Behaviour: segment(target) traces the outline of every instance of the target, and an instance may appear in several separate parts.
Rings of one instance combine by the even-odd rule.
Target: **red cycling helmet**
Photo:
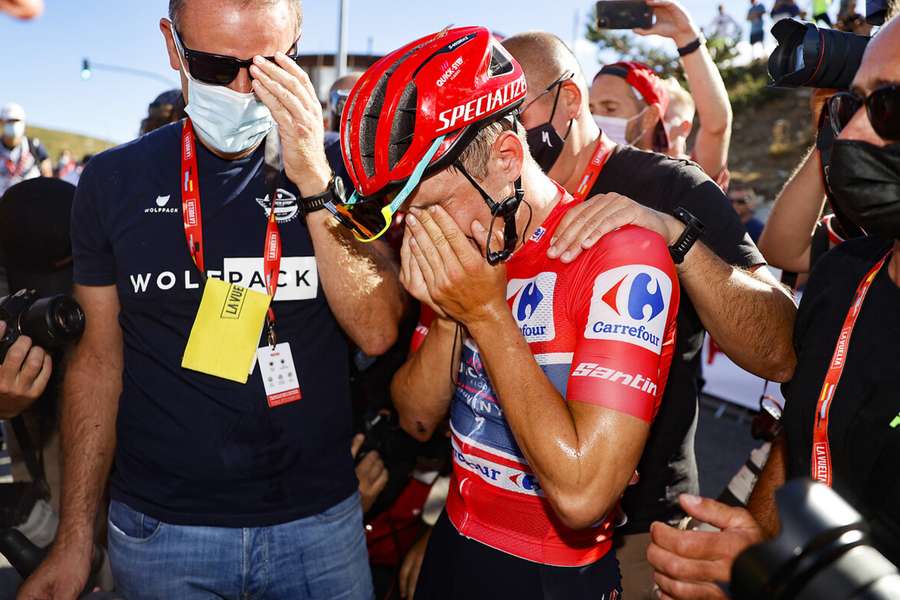
[[[483,127],[512,113],[522,103],[527,91],[523,70],[487,29],[482,27],[461,27],[445,30],[419,39],[387,55],[372,66],[356,84],[346,102],[341,121],[341,145],[344,161],[356,192],[346,203],[329,205],[336,217],[362,240],[371,241],[379,237],[389,228],[393,215],[425,176],[450,165]]]

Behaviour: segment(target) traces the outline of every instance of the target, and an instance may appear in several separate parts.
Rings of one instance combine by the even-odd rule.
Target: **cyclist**
[[[356,195],[331,210],[362,239],[374,239],[388,229],[400,210],[405,224],[401,281],[434,314],[423,343],[393,379],[392,393],[404,427],[415,437],[426,440],[450,412],[454,468],[446,509],[432,533],[415,593],[419,598],[615,598],[622,592],[611,540],[616,505],[634,474],[664,389],[674,341],[679,288],[667,245],[662,236],[632,225],[617,229],[571,264],[547,259],[547,247],[560,220],[575,203],[564,189],[546,176],[531,157],[517,113],[528,90],[521,68],[484,27],[464,27],[429,35],[390,54],[370,69],[351,92],[341,129],[343,155]]]

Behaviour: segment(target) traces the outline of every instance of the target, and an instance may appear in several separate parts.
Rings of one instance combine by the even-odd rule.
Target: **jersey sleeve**
[[[582,266],[571,291],[568,309],[578,331],[566,393],[567,400],[597,405],[626,413],[651,423],[655,417],[664,391],[673,354],[680,293],[676,272],[664,240],[658,235],[642,228],[627,226],[606,235],[582,259]]]
[[[116,284],[116,264],[109,235],[101,214],[103,196],[98,190],[96,169],[98,164],[96,159],[85,168],[77,187],[73,203],[70,228],[72,244],[74,276],[75,283],[90,286],[100,286]]]

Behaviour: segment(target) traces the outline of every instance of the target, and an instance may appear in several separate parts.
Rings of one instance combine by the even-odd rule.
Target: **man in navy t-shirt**
[[[392,346],[404,303],[393,267],[380,254],[346,237],[318,207],[331,196],[331,171],[324,152],[321,109],[309,79],[290,58],[298,51],[300,0],[259,3],[213,0],[170,2],[170,19],[161,21],[172,67],[180,70],[190,120],[169,125],[94,158],[82,175],[73,209],[72,226],[76,295],[87,315],[87,328],[69,363],[62,412],[64,479],[60,532],[48,558],[23,589],[22,598],[74,599],[85,584],[89,569],[95,516],[109,474],[109,552],[117,587],[127,598],[370,598],[372,592],[350,447],[351,430],[346,337],[371,356]],[[270,366],[257,360],[245,385],[182,367],[182,359],[202,297],[216,277],[266,294],[263,249],[272,206],[282,247],[277,290],[272,305],[278,344],[289,344],[294,365],[281,365],[296,375],[300,393],[278,403],[263,383]],[[190,194],[198,194],[202,225],[194,226]],[[273,144],[272,125],[277,125],[283,154]],[[268,348],[265,335],[255,347]]]

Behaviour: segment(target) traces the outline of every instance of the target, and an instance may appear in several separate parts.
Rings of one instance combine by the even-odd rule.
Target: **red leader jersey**
[[[673,353],[679,295],[677,276],[666,243],[658,234],[631,225],[611,232],[569,265],[546,257],[549,242],[562,217],[575,203],[565,194],[544,223],[507,263],[507,297],[514,317],[538,364],[561,395],[571,402],[585,402],[627,413],[649,422],[654,418],[662,397]],[[464,340],[458,382],[451,405],[453,473],[446,509],[449,517],[460,534],[517,557],[542,564],[571,567],[591,564],[605,555],[611,547],[613,517],[609,515],[590,528],[576,531],[565,526],[553,512],[504,418],[502,408],[488,378],[474,339]],[[417,331],[414,349],[423,341],[430,319],[424,319]]]

